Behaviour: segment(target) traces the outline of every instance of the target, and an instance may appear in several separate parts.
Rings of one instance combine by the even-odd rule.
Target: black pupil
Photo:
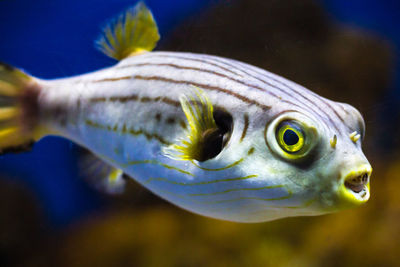
[[[286,145],[290,145],[289,146],[297,144],[299,142],[299,138],[297,134],[293,131],[289,129],[287,130],[286,130],[283,136],[283,139]]]

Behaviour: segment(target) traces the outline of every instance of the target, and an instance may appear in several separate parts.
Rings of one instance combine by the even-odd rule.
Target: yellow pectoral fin
[[[115,20],[110,23],[104,28],[102,36],[96,41],[97,48],[108,56],[118,60],[121,60],[127,57],[133,56],[144,52],[153,50],[157,43],[160,37],[156,23],[151,12],[143,2],[139,2],[134,8],[129,9]]]
[[[106,193],[113,194],[118,194],[124,192],[125,184],[124,174],[122,170],[111,166],[98,157],[88,151],[86,152],[82,152],[80,164],[80,168],[82,176],[87,180],[97,189]]]
[[[204,161],[213,157],[221,150],[218,148],[222,146],[223,133],[217,125],[213,115],[214,109],[212,104],[205,92],[198,88],[194,87],[191,93],[180,97],[180,101],[182,109],[186,117],[189,126],[185,134],[185,138],[183,138],[176,144],[174,144],[164,149],[165,154],[170,157],[179,160],[191,160]]]

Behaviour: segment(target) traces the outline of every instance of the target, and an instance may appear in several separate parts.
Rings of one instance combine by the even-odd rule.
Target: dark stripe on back
[[[265,105],[254,100],[248,98],[244,96],[227,89],[215,86],[208,85],[195,82],[188,81],[182,80],[176,80],[168,78],[156,76],[147,76],[135,75],[134,78],[136,79],[149,80],[160,81],[169,83],[190,85],[209,90],[221,92],[235,97],[246,103],[255,105],[265,110],[269,110],[270,106]]]
[[[270,91],[265,90],[265,88],[260,87],[256,85],[249,84],[243,81],[237,79],[233,77],[217,72],[205,69],[193,67],[183,66],[174,64],[166,63],[139,63],[137,64],[131,64],[119,67],[119,69],[121,69],[131,67],[140,67],[151,66],[158,67],[156,66],[164,67],[162,66],[171,67],[177,69],[182,69],[189,70],[197,72],[207,73],[218,76],[243,85],[263,92],[269,94],[269,95],[278,99],[282,102],[299,107],[300,109],[301,107],[300,106],[292,102],[283,99],[274,93]]]
[[[188,81],[184,80],[178,80],[157,76],[148,76],[137,75],[133,76],[126,76],[115,78],[106,78],[98,80],[93,81],[94,83],[103,82],[126,80],[133,79],[151,81],[159,81],[168,83],[179,84],[184,84],[190,86],[194,86],[208,90],[221,92],[234,97],[246,103],[255,105],[264,110],[269,110],[270,106],[263,104],[239,94],[227,89],[215,86],[212,86],[195,82]]]
[[[261,82],[275,89],[284,94],[288,97],[294,100],[299,101],[295,98],[290,93],[283,88],[280,88],[275,85],[271,84],[271,83],[251,74],[239,67],[231,64],[228,62],[221,60],[218,57],[206,55],[196,55],[202,58],[202,60],[198,58],[180,56],[176,55],[160,55],[159,54],[152,56],[150,55],[147,57],[152,58],[161,57],[182,59],[190,61],[195,61],[214,66],[225,69],[237,70],[252,78]],[[273,93],[257,86],[247,84],[242,82],[246,86],[256,88],[268,93],[271,95],[280,99],[280,101],[293,105],[302,109],[307,108],[313,113],[320,117],[320,119],[324,121],[328,128],[330,123],[339,133],[339,129],[328,114],[318,106],[315,105],[311,100],[306,97],[300,92],[296,90],[266,74],[262,74],[253,69],[254,72],[280,84],[290,91],[300,96],[311,104],[311,106],[305,105],[305,103],[301,103],[305,106],[300,107],[300,106],[292,102],[285,100]],[[325,116],[321,116],[313,107],[315,106],[321,113],[325,114]],[[236,61],[235,62],[244,67],[245,67],[242,62]],[[218,64],[223,64],[228,67],[226,68]],[[243,76],[237,73],[233,73],[236,75]],[[329,124],[325,119],[326,117],[329,121]],[[229,77],[233,80],[238,81]]]
[[[202,60],[203,59],[195,58],[190,58],[178,55],[174,55],[156,54],[149,54],[145,56],[147,57],[145,58],[166,58],[179,59],[188,60],[205,64],[213,66],[237,76],[242,77],[244,77],[240,74],[235,72],[230,69],[224,67],[214,63]]]
[[[262,73],[253,68],[253,71],[259,74],[260,75],[264,76],[269,79],[283,86],[306,99],[309,103],[313,103],[313,101],[305,96],[300,92],[293,87],[290,86],[286,83],[275,78],[271,76],[266,73]],[[345,123],[342,117],[338,114],[336,110],[327,100],[315,93],[311,91],[307,91],[307,92],[322,103],[326,105],[337,117],[342,123]],[[340,132],[337,126],[329,115],[330,114],[326,113],[324,109],[320,107],[315,105],[318,109],[328,117],[330,121],[338,132]],[[239,64],[243,65],[245,67],[242,62]]]
[[[339,133],[340,131],[338,127],[329,115],[329,114],[325,112],[322,108],[318,106],[301,92],[283,82],[280,81],[271,76],[266,72],[262,73],[254,67],[251,68],[253,72],[277,83],[285,88],[281,88],[274,85],[269,82],[251,74],[242,69],[248,67],[244,63],[237,61],[234,62],[241,66],[244,68],[240,68],[216,57],[209,58],[214,61],[225,65],[231,68],[235,68],[241,71],[247,75],[264,83],[286,94],[290,97],[294,97],[284,90],[287,89],[291,91],[291,92],[296,94],[296,95],[301,97],[312,105],[308,106],[303,103],[306,107],[310,108],[313,112],[320,116],[321,120],[325,118],[321,116],[311,107],[316,107],[320,112],[324,114],[334,128]],[[320,96],[316,95],[318,100],[325,104],[332,109]],[[304,91],[312,95],[316,93]]]

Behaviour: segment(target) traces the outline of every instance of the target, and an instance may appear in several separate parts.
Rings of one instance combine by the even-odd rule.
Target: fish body
[[[109,39],[100,39],[104,52],[119,56],[120,62],[114,66],[75,77],[52,80],[29,79],[27,99],[34,98],[36,102],[33,106],[35,116],[22,116],[27,121],[34,121],[39,126],[27,130],[35,140],[49,134],[63,136],[83,146],[116,170],[114,178],[125,173],[156,194],[176,205],[193,212],[214,218],[242,222],[261,222],[289,216],[316,215],[362,204],[369,199],[369,179],[372,169],[361,150],[361,142],[365,129],[364,122],[359,112],[349,105],[328,100],[293,82],[264,70],[238,61],[220,57],[201,54],[170,52],[144,52],[139,49],[129,53],[115,49]],[[131,18],[142,14],[138,7]],[[24,101],[21,109],[28,109]],[[128,20],[127,15],[118,21]]]

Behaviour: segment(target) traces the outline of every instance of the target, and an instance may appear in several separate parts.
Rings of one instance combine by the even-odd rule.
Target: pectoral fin
[[[222,150],[225,131],[218,126],[214,118],[214,109],[210,100],[204,91],[196,87],[192,87],[192,90],[180,97],[180,102],[189,126],[185,133],[185,137],[177,141],[178,142],[164,149],[164,153],[171,158],[179,160],[191,160],[204,161],[214,157]]]
[[[81,163],[81,171],[84,177],[97,189],[104,192],[112,194],[116,194],[123,193],[125,185],[125,180],[123,170],[119,169],[113,167],[94,155],[88,152],[82,156]]]

